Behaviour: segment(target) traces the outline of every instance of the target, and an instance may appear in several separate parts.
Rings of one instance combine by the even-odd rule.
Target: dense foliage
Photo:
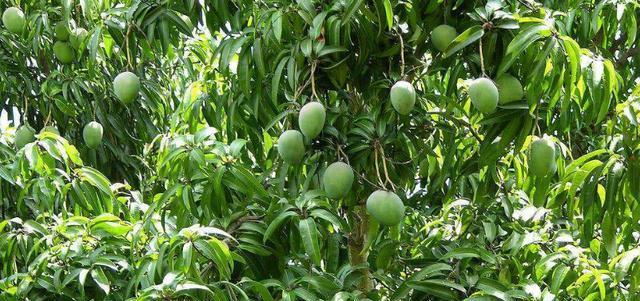
[[[0,3],[0,99],[3,104],[0,145],[0,300],[570,300],[639,300],[640,290],[640,54],[638,31],[640,4],[637,0],[206,0],[8,0]]]

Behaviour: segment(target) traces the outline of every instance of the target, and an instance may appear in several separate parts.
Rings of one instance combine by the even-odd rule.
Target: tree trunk
[[[366,238],[369,226],[368,217],[364,205],[359,205],[352,208],[352,220],[354,221],[352,230],[349,239],[349,258],[352,266],[357,266],[363,264],[367,264],[368,251],[364,252],[362,251],[365,246]],[[363,277],[360,283],[359,289],[366,293],[373,289],[373,285],[369,268],[361,271]]]

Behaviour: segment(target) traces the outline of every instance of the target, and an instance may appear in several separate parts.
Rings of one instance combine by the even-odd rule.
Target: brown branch
[[[620,56],[615,62],[616,67],[622,67],[623,64],[627,63],[627,60],[631,57],[636,56],[634,55],[640,54],[640,46],[634,47],[629,49]]]
[[[239,218],[230,225],[229,226],[226,232],[230,235],[231,235],[244,223],[250,221],[254,221],[259,220],[262,218],[260,216],[250,215],[246,215]]]
[[[627,38],[627,34],[626,33],[622,33],[618,39],[614,39],[610,48],[609,49],[609,53],[612,55],[614,55],[616,51],[618,51],[620,46],[623,45]]]

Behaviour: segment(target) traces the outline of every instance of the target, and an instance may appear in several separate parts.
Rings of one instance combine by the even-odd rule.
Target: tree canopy
[[[7,0],[1,3],[0,50],[0,300],[333,300],[637,300],[640,295],[640,52],[638,33],[639,0],[69,0]]]

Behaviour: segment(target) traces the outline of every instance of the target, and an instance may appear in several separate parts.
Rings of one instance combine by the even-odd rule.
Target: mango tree
[[[636,300],[640,295],[640,249],[638,242],[640,211],[640,84],[637,34],[640,3],[636,0],[450,0],[432,1],[360,0],[170,1],[142,0],[74,1],[10,0],[0,4],[0,97],[2,104],[0,151],[0,299],[22,300]]]

